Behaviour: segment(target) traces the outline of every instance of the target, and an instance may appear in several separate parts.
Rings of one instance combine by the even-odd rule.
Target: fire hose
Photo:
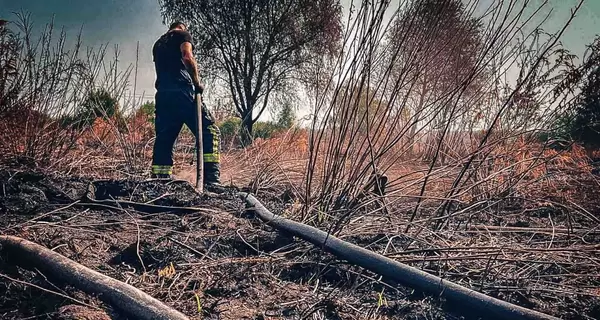
[[[469,314],[478,316],[484,319],[542,320],[558,319],[558,318],[519,306],[510,303],[481,293],[399,262],[345,241],[316,228],[273,214],[252,195],[247,193],[239,193],[240,197],[246,202],[247,209],[254,212],[260,219],[274,228],[307,241],[339,258],[369,270],[393,281],[431,296],[444,299],[453,305],[460,305],[462,310]]]

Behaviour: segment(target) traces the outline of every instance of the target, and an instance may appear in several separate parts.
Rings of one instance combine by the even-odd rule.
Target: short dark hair
[[[172,30],[176,28],[181,25],[184,25],[182,26],[186,27],[185,23],[184,23],[180,21],[176,21],[174,22],[170,25],[169,30]]]

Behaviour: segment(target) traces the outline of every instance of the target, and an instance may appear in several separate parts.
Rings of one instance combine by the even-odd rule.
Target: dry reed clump
[[[222,156],[222,166],[225,177],[223,181],[229,181],[241,186],[247,186],[255,192],[266,190],[282,192],[291,188],[296,194],[301,186],[307,158],[308,138],[306,130],[300,129],[292,129],[286,132],[281,133],[269,139],[262,139],[255,141],[253,145],[244,149],[225,152]]]
[[[597,228],[600,218],[596,213],[600,208],[600,190],[598,182],[589,172],[586,158],[579,148],[557,154],[549,151],[547,160],[559,160],[548,164],[552,174],[547,174],[543,164],[525,180],[515,184],[510,193],[489,198],[466,197],[449,215],[438,215],[443,203],[444,190],[451,186],[451,180],[437,190],[427,190],[424,194],[428,199],[422,202],[418,217],[412,221],[411,214],[417,203],[419,193],[399,193],[392,191],[384,200],[388,215],[369,207],[358,211],[346,221],[339,236],[349,241],[368,244],[367,248],[408,264],[505,300],[570,319],[598,315],[599,293],[597,289],[600,284],[596,271],[600,238]],[[439,221],[445,222],[442,229],[436,226]],[[504,185],[500,179],[493,186]],[[542,146],[533,144],[528,147],[532,149]],[[437,178],[435,184],[443,184]]]

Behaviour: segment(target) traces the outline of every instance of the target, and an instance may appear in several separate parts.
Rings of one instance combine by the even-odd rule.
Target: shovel
[[[204,187],[203,178],[203,148],[202,125],[202,94],[196,94],[196,101],[197,115],[196,128],[197,132],[196,147],[197,167],[196,165],[196,189],[199,193],[203,193],[203,185]]]

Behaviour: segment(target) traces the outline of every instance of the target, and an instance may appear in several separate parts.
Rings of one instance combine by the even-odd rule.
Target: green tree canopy
[[[596,148],[600,147],[600,66],[597,66],[589,75],[582,89],[581,96],[581,100],[575,108],[572,126],[573,137],[578,141],[590,147]]]
[[[281,108],[277,116],[276,121],[277,125],[282,128],[287,129],[291,128],[295,125],[296,117],[294,109],[291,103],[284,103]]]

